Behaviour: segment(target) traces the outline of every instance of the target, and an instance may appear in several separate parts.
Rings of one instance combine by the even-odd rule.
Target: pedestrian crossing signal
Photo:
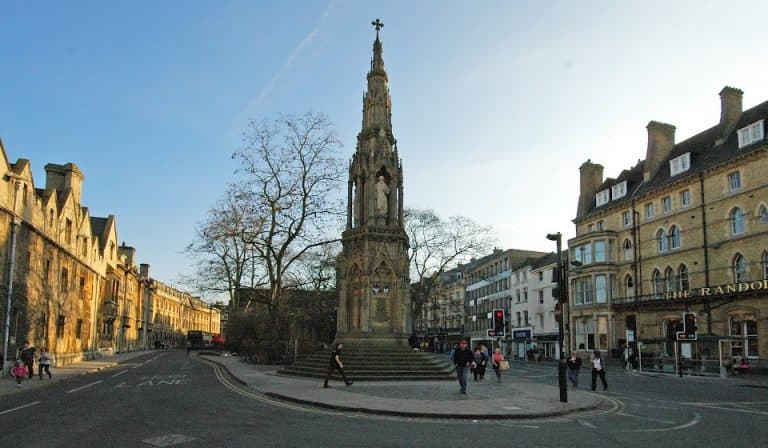
[[[493,329],[496,336],[505,336],[505,328],[504,309],[493,309]]]
[[[684,312],[683,315],[683,331],[685,335],[685,340],[697,340],[697,335],[696,314],[691,312]]]

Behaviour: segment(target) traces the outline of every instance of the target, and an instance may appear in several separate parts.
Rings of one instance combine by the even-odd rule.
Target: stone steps
[[[342,352],[342,357],[348,377],[356,381],[389,381],[432,380],[455,380],[455,373],[447,358],[419,352],[415,352],[405,349],[399,350],[386,349],[382,350],[368,349],[362,353],[349,350]],[[282,375],[296,376],[314,378],[325,378],[330,359],[330,351],[321,351],[303,357],[277,372]],[[335,372],[334,377],[339,375]]]

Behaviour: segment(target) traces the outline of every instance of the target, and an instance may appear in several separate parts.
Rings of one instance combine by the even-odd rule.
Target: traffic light
[[[691,312],[683,312],[683,330],[685,334],[686,340],[693,340],[697,339],[697,335],[696,314]]]
[[[493,329],[495,330],[496,336],[505,336],[505,317],[503,309],[493,309]]]

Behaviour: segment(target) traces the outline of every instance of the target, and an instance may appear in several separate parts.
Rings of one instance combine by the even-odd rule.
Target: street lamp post
[[[555,241],[557,250],[557,267],[558,276],[557,274],[558,301],[560,308],[561,316],[558,323],[558,334],[560,357],[558,364],[558,379],[560,395],[560,402],[567,403],[567,391],[566,364],[563,341],[564,337],[564,325],[563,321],[564,317],[563,309],[565,304],[563,299],[567,297],[566,293],[565,274],[565,266],[562,259],[562,252],[561,245],[562,236],[560,232],[553,234],[547,234],[546,238],[551,241]]]

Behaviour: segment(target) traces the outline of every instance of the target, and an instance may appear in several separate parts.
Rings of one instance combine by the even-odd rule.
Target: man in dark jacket
[[[459,347],[454,353],[453,358],[460,387],[460,394],[466,394],[467,380],[467,372],[469,367],[474,365],[474,356],[472,351],[468,348],[468,344],[466,340],[460,340]]]
[[[25,341],[23,346],[19,354],[19,359],[26,365],[29,377],[31,380],[33,376],[34,358],[35,348],[31,347],[29,341]]]

